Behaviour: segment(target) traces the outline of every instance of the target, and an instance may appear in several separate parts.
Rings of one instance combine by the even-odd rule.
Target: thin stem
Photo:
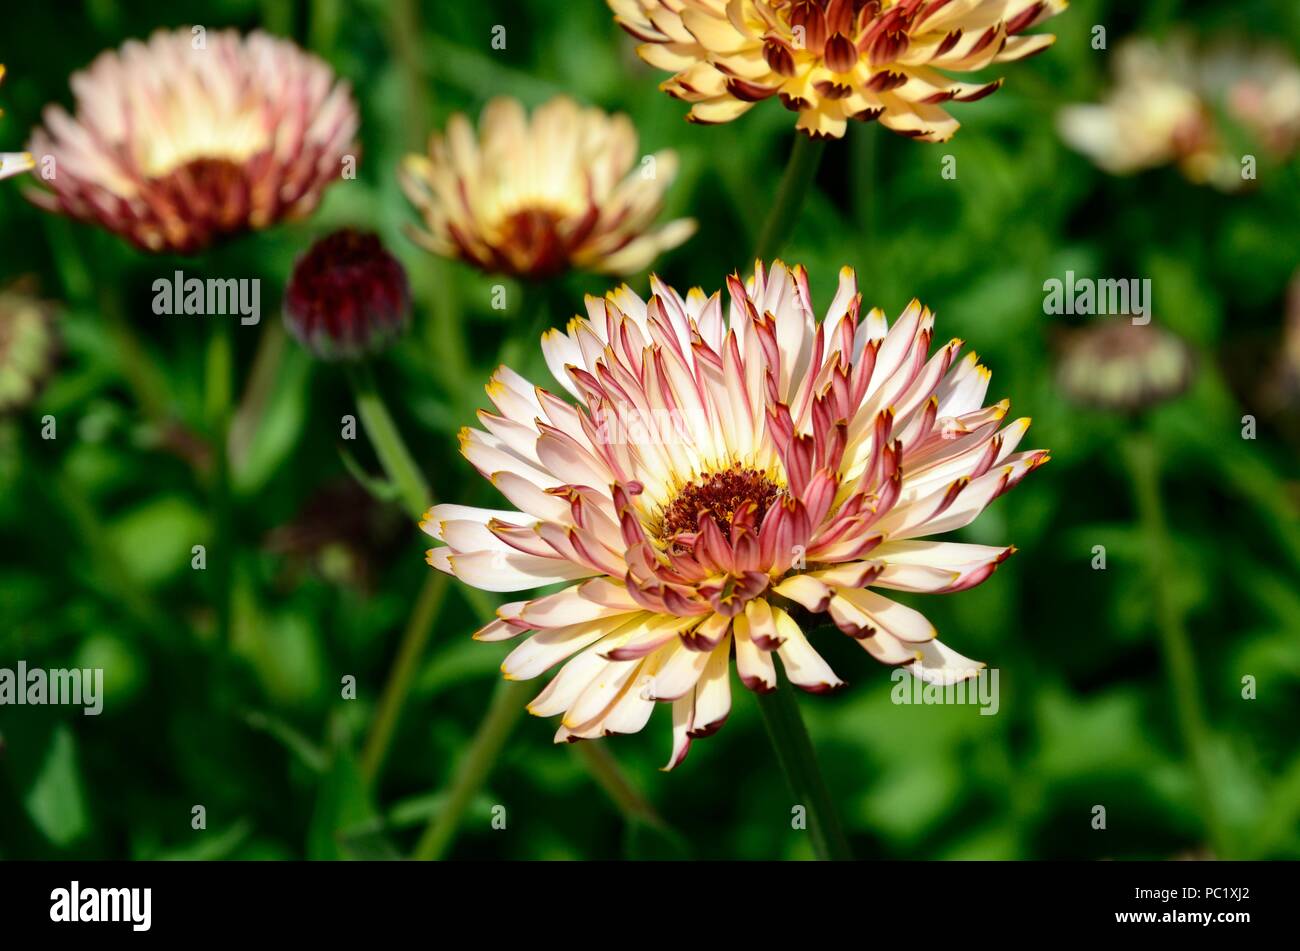
[[[465,334],[465,322],[455,280],[448,262],[436,258],[429,265],[421,283],[426,290],[429,319],[426,337],[431,356],[439,368],[451,411],[458,418],[473,418],[478,405],[475,398],[482,393],[473,370],[469,347]]]
[[[168,389],[165,379],[123,312],[115,291],[105,285],[98,294],[98,304],[118,357],[118,362],[128,386],[148,421],[157,424],[165,422],[170,416]]]
[[[588,771],[609,797],[626,820],[640,822],[665,832],[671,832],[670,828],[653,806],[630,782],[603,739],[582,741],[574,745],[575,753],[584,763]]]
[[[565,327],[570,315],[565,313],[563,309],[567,301],[562,284],[557,281],[522,285],[520,292],[528,297],[528,304],[522,309],[512,333],[500,349],[498,362],[527,375],[527,358],[539,352],[539,341],[544,331],[553,326]]]
[[[404,706],[415,676],[418,664],[425,650],[436,619],[440,611],[449,587],[449,577],[441,572],[430,570],[420,591],[400,643],[397,655],[382,694],[374,721],[362,752],[361,769],[363,777],[369,785],[375,782],[386,760]]]
[[[754,257],[767,262],[779,253],[791,234],[816,173],[825,147],[825,141],[812,139],[801,133],[796,133],[795,141],[775,199],[760,231]]]
[[[757,695],[759,706],[766,727],[795,802],[805,807],[815,855],[821,860],[851,860],[853,856],[826,786],[812,745],[790,685],[783,680],[774,691]]]
[[[323,55],[327,59],[331,59],[335,50],[343,16],[341,0],[311,0],[308,27],[309,46],[313,51]]]
[[[216,551],[211,552],[215,582],[219,648],[224,652],[229,652],[233,630],[231,622],[234,574],[233,512],[229,474],[229,432],[233,394],[233,342],[231,321],[217,318],[209,338],[206,359],[205,409],[211,434],[213,457],[210,492]]]
[[[432,500],[431,490],[408,449],[378,390],[371,367],[364,362],[348,368],[348,377],[353,389],[362,423],[385,471],[398,488],[403,506],[409,515],[418,519],[424,514]]]
[[[1218,808],[1214,770],[1210,755],[1209,735],[1200,701],[1194,654],[1172,586],[1171,548],[1159,486],[1160,468],[1158,449],[1147,432],[1134,432],[1124,445],[1124,455],[1133,485],[1135,503],[1147,553],[1150,582],[1154,596],[1156,621],[1174,700],[1176,719],[1183,743],[1192,761],[1207,830],[1219,859],[1232,858]]]
[[[412,686],[418,664],[425,650],[448,589],[448,578],[440,572],[431,571],[420,591],[399,645],[397,654],[382,693],[376,716],[362,753],[361,770],[366,782],[373,785],[379,778]],[[347,375],[356,399],[363,426],[388,477],[398,487],[402,506],[412,518],[421,518],[433,500],[431,489],[415,462],[377,387],[370,364],[362,363],[348,368]]]
[[[487,779],[505,743],[524,711],[524,696],[531,688],[527,684],[501,680],[496,686],[488,711],[467,751],[458,766],[442,810],[430,821],[413,854],[415,860],[430,861],[443,859],[453,843],[462,817],[473,797]]]
[[[401,70],[401,78],[405,88],[402,100],[405,106],[404,124],[407,132],[407,147],[419,149],[430,128],[432,109],[429,92],[430,86],[423,78],[422,33],[418,3],[414,0],[394,0],[389,6],[390,16],[388,20],[389,37]]]
[[[266,416],[265,409],[276,384],[286,347],[287,335],[281,322],[272,319],[262,331],[245,388],[231,423],[230,442],[230,464],[235,471],[241,470],[261,422]]]
[[[874,244],[876,209],[875,185],[877,177],[877,167],[878,129],[875,123],[854,123],[850,130],[850,171],[853,219],[856,224],[861,255],[868,272],[863,276],[869,279],[875,278],[876,256]]]

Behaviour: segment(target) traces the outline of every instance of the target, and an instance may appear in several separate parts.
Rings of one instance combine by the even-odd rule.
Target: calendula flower
[[[409,285],[404,268],[375,235],[344,228],[317,241],[297,263],[284,292],[284,320],[291,333],[311,354],[324,359],[354,359],[381,351],[408,323],[410,311]]]
[[[31,169],[34,163],[30,153],[0,153],[0,179],[11,177]],[[4,64],[0,64],[0,81],[4,79],[5,71]],[[4,112],[0,110],[0,117]]]
[[[424,219],[424,229],[410,228],[413,239],[432,253],[468,262],[485,271],[535,279],[552,276],[572,268],[610,274],[632,273],[648,266],[659,254],[685,242],[696,229],[693,219],[680,219],[655,227],[665,193],[677,173],[677,159],[671,150],[640,157],[636,130],[627,116],[582,107],[566,97],[557,97],[527,116],[520,102],[505,97],[492,100],[484,109],[477,134],[463,113],[451,117],[444,135],[432,136],[427,155],[407,155],[400,170],[401,186]]]
[[[775,688],[778,657],[790,682],[817,694],[842,683],[815,649],[803,627],[821,612],[881,663],[905,666],[927,681],[948,683],[970,676],[981,666],[943,645],[925,616],[880,591],[955,592],[981,583],[1013,549],[929,539],[969,524],[987,505],[1048,458],[1046,451],[1015,452],[1029,420],[1001,425],[1009,404],[983,405],[991,374],[954,339],[929,356],[935,318],[914,301],[891,327],[879,309],[862,316],[855,274],[846,267],[824,322],[816,323],[805,270],[759,263],[750,279],[727,278],[728,300],[694,289],[684,297],[652,276],[648,303],[625,286],[587,302],[587,316],[542,337],[547,364],[572,403],[500,367],[486,390],[497,411],[479,413],[483,428],[462,431],[462,453],[515,507],[499,510],[435,505],[421,525],[444,545],[428,552],[431,565],[477,587],[504,592],[568,582],[557,592],[504,605],[476,638],[494,642],[532,633],[502,664],[508,679],[528,679],[567,661],[529,708],[537,716],[563,715],[557,742],[639,731],[657,702],[672,703],[674,746],[668,769],[682,761],[692,738],[713,734],[729,715],[731,656],[744,686],[760,692]]]
[[[968,72],[996,63],[1021,59],[1046,49],[1056,38],[1046,34],[1028,35],[1024,32],[1065,9],[1068,0],[608,0],[620,26],[643,43],[637,50],[647,63],[675,74],[662,87],[667,93],[692,104],[688,119],[709,124],[732,121],[760,101],[774,96],[799,116],[797,128],[815,138],[842,138],[849,119],[876,120],[895,132],[932,142],[950,139],[960,124],[943,108],[945,103],[974,101],[996,91],[1002,81],[966,83],[952,79],[943,72]]]
[[[1200,51],[1187,38],[1179,36],[1163,44],[1143,39],[1130,41],[1116,51],[1114,86],[1100,105],[1074,105],[1061,111],[1058,124],[1063,139],[1109,173],[1123,175],[1174,163],[1189,180],[1231,192],[1244,188],[1254,177],[1244,174],[1243,153],[1252,149],[1283,161],[1300,148],[1300,68],[1292,57],[1277,49],[1224,45]]]
[[[1058,382],[1066,396],[1076,403],[1099,409],[1123,412],[1137,412],[1178,396],[1186,390],[1192,380],[1193,362],[1192,353],[1182,339],[1154,323],[1136,324],[1125,318],[1082,329],[1067,331],[1058,363]]]
[[[54,312],[52,307],[16,286],[0,290],[0,415],[24,408],[35,399],[53,368],[58,350],[58,341],[53,324]]]
[[[49,106],[29,148],[53,169],[32,199],[43,208],[100,225],[148,251],[192,253],[224,237],[310,213],[328,184],[346,174],[345,158],[355,159],[358,114],[347,85],[338,81],[327,64],[287,41],[256,32],[244,37],[233,31],[208,34],[197,28],[156,32],[146,44],[132,40],[116,51],[103,52],[86,70],[71,77],[77,108],[71,117],[59,106]]]

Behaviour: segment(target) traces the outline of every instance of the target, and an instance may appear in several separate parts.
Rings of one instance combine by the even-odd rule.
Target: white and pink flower
[[[514,506],[501,511],[440,504],[429,511],[422,527],[444,545],[429,551],[428,562],[478,588],[518,592],[564,582],[563,590],[504,605],[476,638],[496,642],[531,633],[502,664],[509,679],[527,679],[564,664],[528,709],[537,716],[563,715],[556,741],[638,732],[658,702],[672,703],[674,743],[669,769],[682,761],[692,739],[716,732],[730,712],[732,656],[742,684],[759,692],[777,687],[776,658],[793,684],[816,694],[843,684],[813,646],[803,628],[821,613],[883,664],[904,665],[926,681],[950,683],[982,667],[942,644],[925,616],[880,592],[956,592],[983,582],[1014,549],[930,539],[969,524],[987,505],[1048,458],[1046,451],[1015,452],[1030,421],[1003,423],[1009,403],[983,405],[991,374],[954,339],[930,355],[934,316],[915,300],[890,327],[879,309],[863,315],[856,277],[847,267],[823,322],[815,321],[805,269],[759,263],[751,278],[728,277],[726,297],[693,289],[685,297],[653,276],[649,302],[625,286],[587,302],[587,316],[542,337],[547,364],[572,401],[535,386],[507,367],[500,367],[486,389],[496,411],[480,411],[481,428],[462,431],[462,453]],[[676,422],[638,439],[608,438],[610,414],[633,412],[642,420],[661,419],[665,410]],[[647,434],[645,425],[616,430]]]

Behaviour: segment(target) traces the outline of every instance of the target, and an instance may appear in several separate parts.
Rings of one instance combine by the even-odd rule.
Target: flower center
[[[567,257],[567,244],[558,231],[561,218],[557,212],[544,208],[526,208],[512,213],[500,225],[502,248],[515,268],[533,277],[546,277],[563,270]]]
[[[193,217],[201,217],[220,233],[242,229],[250,202],[250,189],[242,166],[227,158],[195,158],[154,180],[159,192],[178,207],[188,209]]]
[[[730,538],[731,527],[738,512],[752,503],[755,507],[752,524],[758,525],[767,511],[781,496],[783,490],[764,473],[757,470],[736,465],[731,468],[706,474],[682,487],[663,512],[660,536],[666,542],[675,543],[683,536],[694,536],[698,529],[700,513],[707,512],[712,516],[725,537]]]

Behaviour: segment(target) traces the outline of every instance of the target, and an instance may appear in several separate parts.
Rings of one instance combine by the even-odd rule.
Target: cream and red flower
[[[0,179],[11,177],[30,170],[34,165],[31,153],[6,153],[0,152]],[[4,79],[5,71],[4,64],[0,64],[0,81]],[[0,111],[1,117],[4,111]]]
[[[499,368],[486,390],[496,410],[479,412],[482,428],[462,431],[462,453],[515,507],[504,511],[438,504],[421,525],[444,545],[428,552],[431,565],[479,588],[508,592],[567,582],[561,591],[504,605],[476,638],[494,642],[533,632],[502,664],[507,678],[526,680],[568,660],[529,708],[535,715],[564,715],[556,741],[639,731],[657,702],[671,702],[674,739],[670,768],[682,760],[692,739],[717,731],[730,712],[730,657],[745,687],[773,690],[778,657],[790,682],[816,693],[842,684],[814,648],[799,620],[821,612],[875,658],[936,682],[969,677],[980,666],[940,643],[926,617],[879,591],[954,592],[981,583],[1013,549],[930,539],[966,526],[992,501],[1047,459],[1046,451],[1015,452],[1029,420],[1002,425],[1009,404],[983,405],[991,374],[954,339],[930,355],[934,317],[914,301],[891,327],[878,309],[863,315],[855,275],[846,267],[824,321],[816,322],[805,270],[776,263],[746,279],[728,277],[726,293],[682,295],[652,276],[648,303],[625,286],[587,302],[587,316],[542,337],[547,366],[573,401],[534,386],[506,366]]]
[[[1072,105],[1062,110],[1057,121],[1063,139],[1108,173],[1122,175],[1174,163],[1191,182],[1211,185],[1225,192],[1240,191],[1254,179],[1243,174],[1243,153],[1252,149],[1281,161],[1293,156],[1300,147],[1300,67],[1292,55],[1278,48],[1224,44],[1201,49],[1185,36],[1179,35],[1162,42],[1146,39],[1130,40],[1116,51],[1114,84],[1102,103]],[[1233,144],[1230,125],[1235,125],[1243,140]]]
[[[799,116],[797,128],[816,138],[843,137],[849,119],[876,120],[898,133],[929,141],[947,141],[960,125],[944,108],[946,103],[974,101],[995,91],[1002,82],[958,82],[944,73],[976,71],[994,63],[1021,59],[1048,48],[1055,37],[1024,32],[1063,10],[1068,0],[607,0],[621,26],[643,44],[637,50],[647,63],[675,74],[661,88],[692,105],[688,118],[701,124],[732,121],[760,101],[775,96]]]
[[[676,154],[668,150],[641,157],[635,128],[627,116],[584,107],[562,95],[541,106],[529,117],[517,100],[501,97],[487,103],[476,134],[465,114],[452,115],[445,133],[432,135],[427,155],[407,155],[399,172],[402,187],[424,219],[424,229],[408,229],[414,241],[435,254],[463,260],[487,272],[539,279],[574,268],[609,274],[627,274],[644,269],[660,254],[681,244],[696,231],[692,219],[680,219],[655,227],[665,193],[678,172]]]
[[[45,209],[103,226],[148,251],[193,253],[224,237],[304,215],[315,209],[326,186],[344,176],[347,155],[355,160],[358,113],[347,85],[338,81],[327,63],[290,43],[258,31],[243,37],[233,31],[206,33],[196,30],[158,31],[145,43],[130,41],[116,51],[107,51],[70,80],[76,101],[75,116],[50,105],[29,149],[52,169],[31,198]]]

